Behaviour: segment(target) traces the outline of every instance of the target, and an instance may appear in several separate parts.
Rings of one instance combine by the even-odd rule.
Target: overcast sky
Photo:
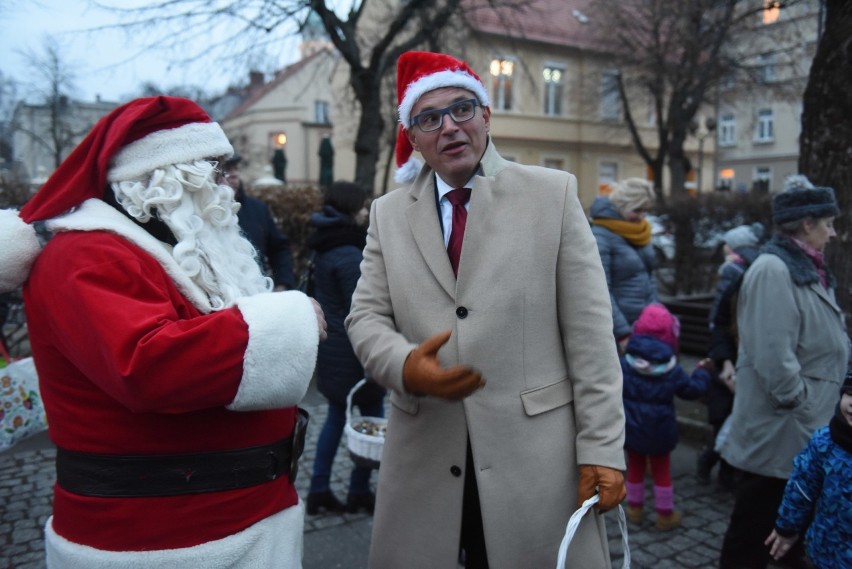
[[[143,46],[142,42],[130,43],[121,31],[102,31],[95,33],[88,31],[100,25],[118,23],[116,15],[89,6],[87,0],[0,0],[0,72],[20,83],[18,96],[32,98],[32,71],[27,67],[26,60],[16,52],[23,49],[43,53],[44,37],[48,35],[55,37],[63,48],[63,57],[76,73],[77,92],[72,95],[80,100],[94,100],[98,94],[104,100],[118,101],[136,93],[143,82],[150,81],[165,89],[179,85],[200,85],[209,93],[218,93],[235,81],[246,82],[248,69],[211,73],[216,62],[202,61],[192,64],[170,65],[168,54],[161,52],[149,53],[133,58]],[[113,5],[131,5],[142,0],[112,1]],[[291,62],[295,57],[282,58],[281,65]]]

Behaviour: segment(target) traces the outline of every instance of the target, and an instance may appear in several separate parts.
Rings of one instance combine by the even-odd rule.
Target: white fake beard
[[[190,164],[180,164],[154,170],[146,184],[144,180],[121,181],[111,184],[118,203],[133,217],[143,223],[155,216],[171,230],[178,242],[171,251],[173,257],[191,280],[207,294],[213,310],[220,310],[232,306],[238,298],[272,290],[274,282],[263,275],[256,261],[256,251],[248,240],[241,235],[237,215],[240,205],[235,201],[233,189],[226,185],[219,185],[214,182],[214,164],[204,159]]]

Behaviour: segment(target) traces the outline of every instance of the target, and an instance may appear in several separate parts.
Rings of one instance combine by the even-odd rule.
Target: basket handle
[[[347,396],[346,415],[346,424],[351,424],[351,417],[352,401],[354,393],[365,384],[368,380],[367,378],[363,378],[353,386]]]

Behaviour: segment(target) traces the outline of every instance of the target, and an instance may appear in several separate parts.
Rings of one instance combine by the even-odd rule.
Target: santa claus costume
[[[250,246],[239,234],[232,190],[215,182],[215,159],[234,152],[220,127],[196,104],[183,98],[157,97],[134,100],[105,116],[21,211],[0,211],[0,291],[23,285],[30,339],[57,459],[54,510],[44,529],[48,568],[301,568],[303,509],[293,484],[291,466],[298,458],[297,405],[307,390],[315,364],[320,328],[311,299],[298,292],[273,292],[254,262]]]

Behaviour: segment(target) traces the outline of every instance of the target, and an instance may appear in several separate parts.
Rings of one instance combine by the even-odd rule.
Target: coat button
[[[451,474],[457,477],[461,477],[462,471],[460,467],[453,465],[450,470]]]
[[[463,319],[467,317],[468,313],[468,310],[464,307],[458,307],[456,310],[456,314],[459,318]]]

